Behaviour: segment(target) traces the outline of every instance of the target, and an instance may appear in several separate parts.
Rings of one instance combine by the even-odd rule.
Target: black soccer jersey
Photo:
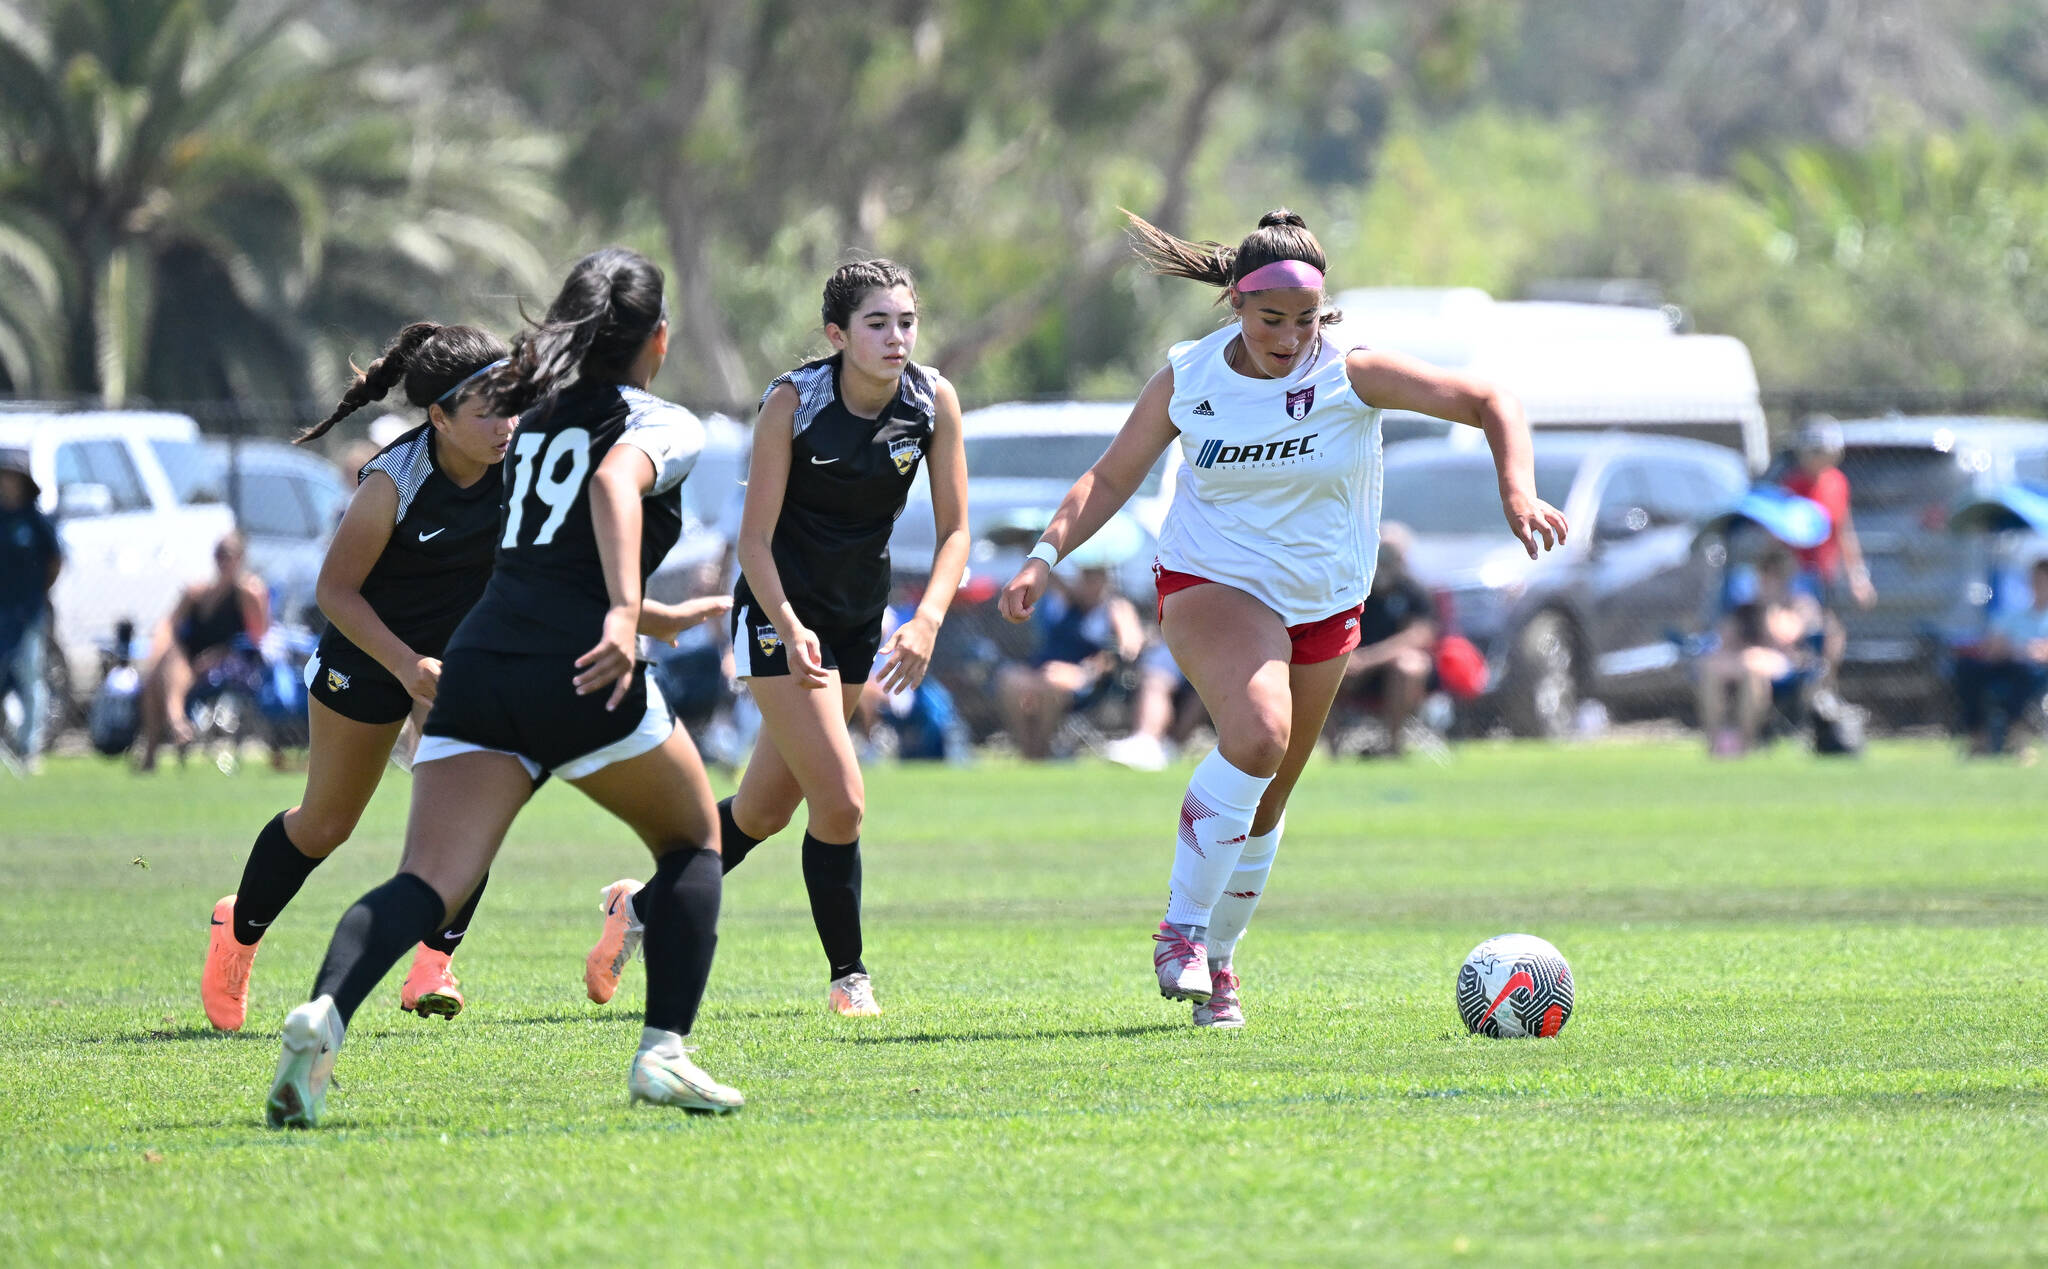
[[[494,568],[484,594],[452,637],[449,647],[520,653],[583,653],[598,640],[609,603],[591,515],[588,482],[615,443],[625,442],[647,453],[657,472],[652,491],[644,498],[640,564],[642,582],[680,538],[682,523],[681,485],[704,447],[704,428],[690,411],[646,392],[619,384],[580,382],[522,416],[503,475],[504,514]]]
[[[398,492],[396,520],[385,548],[362,583],[361,594],[384,624],[419,655],[439,657],[460,620],[482,595],[491,572],[500,518],[500,466],[489,466],[480,480],[465,489],[446,477],[435,460],[437,441],[431,424],[423,424],[399,437],[360,469],[359,482],[380,471],[393,480]],[[326,638],[353,647],[338,630],[331,630]]]
[[[762,402],[786,381],[798,391],[788,482],[772,541],[773,558],[787,597],[805,624],[827,631],[854,629],[878,619],[887,605],[890,575],[888,541],[932,437],[937,371],[912,363],[905,368],[898,395],[876,420],[859,417],[846,408],[839,392],[839,355],[800,367],[772,382]],[[759,608],[743,576],[736,590],[736,606]]]

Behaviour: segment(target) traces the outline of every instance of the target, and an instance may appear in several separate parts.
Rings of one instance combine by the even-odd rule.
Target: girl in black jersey
[[[815,923],[829,964],[828,1005],[841,1016],[879,1015],[862,956],[860,836],[865,791],[847,725],[881,650],[880,686],[893,693],[918,684],[967,560],[966,468],[958,396],[938,372],[910,361],[917,337],[917,294],[909,271],[886,259],[843,265],[826,283],[822,307],[825,335],[836,352],[778,377],[764,394],[756,425],[737,557],[742,570],[732,614],[736,674],[747,681],[762,715],[762,733],[736,794],[717,806],[727,872],[808,803],[802,865]],[[889,538],[921,461],[929,461],[938,543],[923,601],[882,649],[880,629],[890,586]],[[607,999],[634,941],[632,881],[608,889],[606,931],[585,965],[591,998]]]
[[[397,438],[359,471],[357,490],[332,540],[319,576],[317,599],[331,625],[307,667],[310,725],[307,785],[301,804],[275,815],[257,836],[236,891],[215,903],[200,990],[211,1025],[230,1032],[243,1026],[249,973],[262,937],[318,865],[348,839],[375,791],[405,720],[434,700],[445,643],[488,579],[499,520],[499,465],[513,434],[514,418],[492,411],[479,389],[483,372],[501,362],[508,350],[497,337],[474,327],[420,322],[407,327],[355,381],[332,414],[297,437],[300,443],[322,436],[347,415],[401,387],[409,403],[426,410],[426,421]],[[421,940],[401,993],[402,1009],[452,1018],[465,1004],[449,964],[482,892],[481,884],[460,913]]]
[[[518,339],[507,365],[485,376],[484,395],[522,417],[503,479],[503,520],[489,585],[449,641],[434,703],[415,757],[412,806],[400,872],[356,902],[338,924],[309,1001],[289,1014],[265,1116],[272,1126],[310,1126],[318,1119],[335,1056],[354,1011],[405,949],[460,908],[480,883],[513,820],[546,774],[560,775],[632,827],[658,860],[644,903],[647,986],[646,1024],[627,1081],[632,1099],[716,1113],[738,1109],[744,1098],[699,1070],[683,1049],[711,966],[721,885],[715,808],[707,776],[687,733],[676,726],[636,654],[645,577],[681,534],[681,484],[702,449],[704,429],[691,413],[645,391],[669,348],[661,272],[642,256],[614,247],[579,261],[541,322]]]

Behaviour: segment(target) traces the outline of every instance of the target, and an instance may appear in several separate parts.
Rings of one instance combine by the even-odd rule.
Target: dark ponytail
[[[916,283],[909,269],[885,257],[849,262],[835,270],[825,285],[821,307],[823,324],[846,328],[861,300],[871,291],[902,286],[909,288],[915,300]]]
[[[367,369],[355,369],[355,379],[330,416],[304,430],[293,440],[300,445],[324,435],[338,422],[373,401],[381,400],[401,381],[407,401],[423,409],[439,402],[452,412],[462,398],[442,403],[442,397],[484,368],[508,355],[505,344],[494,335],[475,327],[418,322],[405,327]],[[475,388],[461,394],[466,398]]]
[[[630,370],[633,362],[665,317],[663,272],[639,253],[612,246],[578,260],[543,318],[515,340],[508,365],[489,377],[495,407],[506,413],[520,413],[579,379],[619,382]]]
[[[1325,272],[1328,266],[1323,249],[1300,214],[1283,207],[1264,213],[1256,229],[1234,247],[1212,241],[1189,241],[1168,233],[1125,209],[1134,249],[1152,273],[1192,280],[1227,290],[1237,281],[1263,266],[1280,261],[1299,261]]]

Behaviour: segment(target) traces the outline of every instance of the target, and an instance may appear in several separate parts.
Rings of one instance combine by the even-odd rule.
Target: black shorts
[[[735,605],[730,616],[736,678],[789,676],[788,654],[773,623],[750,605]],[[832,630],[810,625],[801,611],[796,614],[818,636],[823,667],[838,670],[843,684],[866,684],[882,641],[880,615],[856,628]]]
[[[347,719],[369,725],[386,725],[404,720],[413,709],[413,698],[389,671],[365,652],[331,633],[323,638],[305,668],[305,681],[310,698]]]
[[[501,752],[519,759],[536,781],[549,772],[572,781],[660,746],[674,730],[669,710],[643,663],[635,667],[632,686],[614,711],[604,709],[612,688],[580,697],[573,686],[575,655],[510,653],[464,648],[446,654],[437,696],[426,721],[414,765],[471,751]]]

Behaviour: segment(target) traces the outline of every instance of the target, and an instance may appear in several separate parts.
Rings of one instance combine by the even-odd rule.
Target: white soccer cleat
[[[1204,945],[1192,933],[1200,927],[1181,927],[1162,920],[1153,938],[1160,945],[1155,951],[1155,967],[1160,993],[1164,998],[1189,1000],[1199,1004],[1209,1001],[1213,988]]]
[[[698,1067],[687,1055],[690,1049],[679,1053],[665,1053],[642,1048],[634,1057],[629,1073],[629,1102],[671,1106],[697,1113],[726,1114],[740,1109],[745,1103],[744,1096],[737,1090],[719,1083]]]
[[[1212,993],[1208,1001],[1193,1006],[1193,1021],[1195,1026],[1228,1029],[1242,1028],[1246,1023],[1238,992],[1241,984],[1233,969],[1227,965],[1214,971],[1212,977]]]
[[[1103,745],[1099,754],[1106,760],[1140,772],[1156,772],[1164,770],[1171,763],[1171,756],[1163,742],[1154,737],[1138,733],[1134,733]]]
[[[828,1005],[836,1014],[846,1017],[878,1017],[882,1012],[875,998],[870,978],[865,972],[855,972],[833,980],[828,989]]]
[[[324,1108],[324,1099],[345,1031],[331,997],[324,996],[291,1010],[284,1023],[282,1051],[266,1103],[266,1123],[273,1128],[316,1126]]]

